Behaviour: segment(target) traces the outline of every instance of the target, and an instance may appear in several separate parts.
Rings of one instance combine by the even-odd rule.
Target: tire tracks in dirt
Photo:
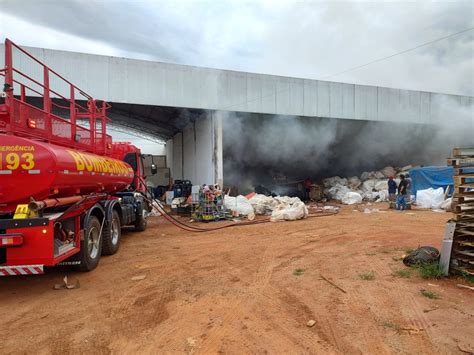
[[[401,325],[402,329],[406,328],[408,334],[413,342],[417,343],[417,347],[428,350],[430,347],[434,352],[433,341],[435,336],[431,327],[425,315],[422,311],[422,307],[405,283],[401,282],[398,278],[394,277],[391,281],[395,284],[390,290],[391,295],[388,296],[389,301],[393,298],[397,299],[400,313],[404,315],[404,319],[409,323]],[[381,277],[386,277],[392,275],[392,270],[386,264],[381,262],[376,256],[372,256],[368,258],[373,270]],[[363,297],[375,304],[381,301],[368,292],[364,292]],[[386,282],[384,279],[382,282]]]
[[[271,237],[263,255],[261,261],[259,268],[255,274],[252,284],[248,286],[246,295],[242,298],[236,301],[232,307],[228,309],[222,319],[223,324],[220,328],[215,330],[201,343],[198,352],[203,354],[217,352],[220,344],[225,337],[229,335],[231,326],[240,318],[244,318],[247,314],[241,308],[256,308],[260,310],[269,308],[280,309],[283,302],[282,293],[283,292],[269,285],[274,270],[276,266],[275,260],[277,255],[276,245],[277,241],[275,237]],[[299,332],[280,321],[276,322],[272,322],[272,327],[283,331],[286,336],[302,348],[306,348],[310,344],[316,349],[321,350],[325,348],[331,347],[326,335],[320,336],[318,333],[319,342],[314,336],[307,333],[307,328]],[[274,292],[268,295],[268,289],[270,289]],[[275,300],[275,295],[279,297],[280,301]],[[320,345],[321,341],[325,345]]]

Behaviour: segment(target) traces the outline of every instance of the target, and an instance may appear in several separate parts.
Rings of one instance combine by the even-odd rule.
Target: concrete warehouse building
[[[166,142],[167,163],[174,179],[189,179],[195,184],[214,183],[239,186],[243,191],[259,183],[268,184],[278,176],[283,176],[290,180],[339,174],[358,174],[365,170],[390,165],[443,163],[454,145],[472,145],[474,141],[474,97],[285,77],[232,71],[36,48],[26,48],[34,55],[85,91],[112,104],[109,116],[118,125],[140,131]],[[42,78],[34,63],[21,57],[21,70],[36,78]],[[69,88],[58,86],[58,91],[67,94]],[[55,88],[55,77],[49,80]]]

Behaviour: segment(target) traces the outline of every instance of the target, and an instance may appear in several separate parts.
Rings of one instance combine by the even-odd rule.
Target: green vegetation
[[[421,289],[420,292],[423,296],[428,298],[431,299],[438,299],[439,297],[440,296],[435,293],[427,290]]]
[[[371,271],[372,272],[368,272],[360,273],[359,276],[362,280],[368,280],[366,281],[373,280],[375,279],[375,273]]]
[[[306,269],[298,268],[294,270],[293,273],[294,276],[300,276],[304,274],[305,270]]]
[[[474,275],[472,275],[464,271],[461,271],[461,277],[462,277],[467,281],[471,283],[474,283]]]
[[[441,265],[437,262],[433,263],[428,263],[420,264],[414,267],[418,270],[418,271],[421,277],[425,279],[439,279],[443,277],[443,270]]]
[[[412,276],[411,271],[412,270],[406,269],[403,269],[395,271],[392,275],[395,276],[402,278],[410,278]]]

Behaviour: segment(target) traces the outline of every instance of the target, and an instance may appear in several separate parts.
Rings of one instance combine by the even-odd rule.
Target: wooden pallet
[[[474,275],[474,148],[455,148],[452,153],[452,157],[448,158],[448,165],[453,166],[454,170],[454,174],[453,178],[454,182],[453,206],[454,218],[456,224],[453,237],[453,245],[452,249],[450,270],[455,273],[460,272]]]

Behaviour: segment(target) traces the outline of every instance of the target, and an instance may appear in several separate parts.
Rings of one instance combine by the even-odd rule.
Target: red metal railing
[[[110,155],[112,138],[107,134],[106,125],[110,120],[106,117],[106,112],[110,105],[104,101],[97,101],[59,74],[17,45],[6,38],[5,43],[5,68],[0,69],[0,76],[5,76],[5,103],[0,106],[0,132],[10,134],[28,137],[99,154]],[[30,59],[37,65],[36,69],[42,75],[42,81],[34,78],[15,67],[13,61],[13,50]],[[50,88],[50,80],[51,76],[69,89],[68,95],[62,94],[56,89]],[[42,107],[38,107],[26,101],[30,92],[35,96],[42,98]],[[82,104],[75,98],[77,93],[87,104]],[[79,125],[76,121],[86,121],[88,128]],[[53,105],[56,111],[62,111],[61,117],[53,111]],[[59,100],[63,105],[52,100]],[[20,92],[14,92],[17,87]]]

